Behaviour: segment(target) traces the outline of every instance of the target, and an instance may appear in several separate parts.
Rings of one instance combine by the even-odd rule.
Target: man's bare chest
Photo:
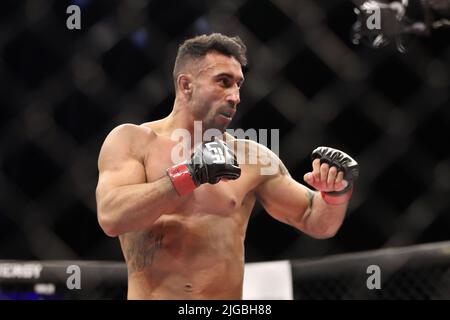
[[[210,213],[221,215],[237,211],[243,206],[247,205],[248,196],[255,183],[255,178],[250,167],[244,164],[241,168],[241,175],[239,179],[231,181],[221,181],[216,184],[204,184],[195,189],[191,194],[184,196],[186,201],[183,204],[182,210],[197,213],[201,212]],[[145,157],[145,161],[144,165],[147,179],[147,182],[153,182],[167,175],[167,168],[177,163],[173,160],[180,160],[184,157],[180,154],[173,156],[176,151],[175,147],[175,143],[160,143],[152,146],[151,151]],[[187,161],[190,155],[184,155]]]

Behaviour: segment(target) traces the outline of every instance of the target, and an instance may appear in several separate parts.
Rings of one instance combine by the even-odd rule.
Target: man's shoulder
[[[125,123],[119,125],[112,129],[108,135],[107,139],[110,138],[118,138],[126,140],[133,140],[134,138],[141,137],[152,138],[156,137],[155,131],[149,126],[145,123],[140,125],[129,123]]]
[[[244,139],[235,137],[227,133],[225,135],[225,140],[228,144],[233,146],[239,150],[241,151],[244,150],[247,152],[262,152],[266,153],[271,151],[266,147],[266,146],[258,142],[251,139]]]
[[[156,135],[154,131],[151,128],[144,125],[138,125],[130,123],[125,123],[117,126],[111,130],[105,139],[102,148],[114,153],[120,150],[135,153],[145,147],[148,147],[149,143],[155,139]]]

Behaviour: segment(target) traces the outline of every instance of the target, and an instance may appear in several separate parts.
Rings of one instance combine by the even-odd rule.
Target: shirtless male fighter
[[[242,69],[246,64],[246,48],[239,37],[229,37],[218,33],[190,38],[179,47],[173,74],[176,94],[172,112],[166,118],[138,125],[124,124],[113,129],[104,141],[98,160],[99,177],[96,195],[99,224],[108,236],[119,238],[128,270],[128,299],[242,299],[244,263],[244,241],[249,218],[256,201],[260,202],[271,216],[315,238],[328,238],[334,236],[342,224],[358,173],[358,164],[344,152],[322,146],[312,152],[312,171],[304,174],[304,180],[313,190],[294,180],[277,155],[264,146],[251,140],[233,138],[225,132],[237,109],[240,99],[240,88],[244,80]],[[221,133],[211,140],[190,144],[190,152],[184,161],[177,163],[173,162],[173,151],[180,142],[172,133],[181,128],[194,135],[194,121],[202,122],[202,130],[216,129]],[[272,174],[260,174],[267,163],[276,164],[277,170]],[[257,154],[256,161],[236,161],[244,155]]]

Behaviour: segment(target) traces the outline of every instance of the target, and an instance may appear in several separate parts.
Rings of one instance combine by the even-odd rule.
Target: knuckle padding
[[[326,162],[328,165],[336,167],[337,172],[343,172],[344,176],[344,179],[351,182],[356,180],[359,175],[359,166],[357,162],[345,153],[339,150],[331,148],[325,147],[319,147],[312,152],[311,157],[312,161],[319,159],[321,164]]]

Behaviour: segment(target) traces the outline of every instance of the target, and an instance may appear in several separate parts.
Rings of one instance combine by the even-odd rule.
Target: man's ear
[[[192,93],[192,86],[193,88],[192,80],[191,76],[187,74],[180,74],[177,79],[177,82],[179,90],[184,94],[190,96]]]

